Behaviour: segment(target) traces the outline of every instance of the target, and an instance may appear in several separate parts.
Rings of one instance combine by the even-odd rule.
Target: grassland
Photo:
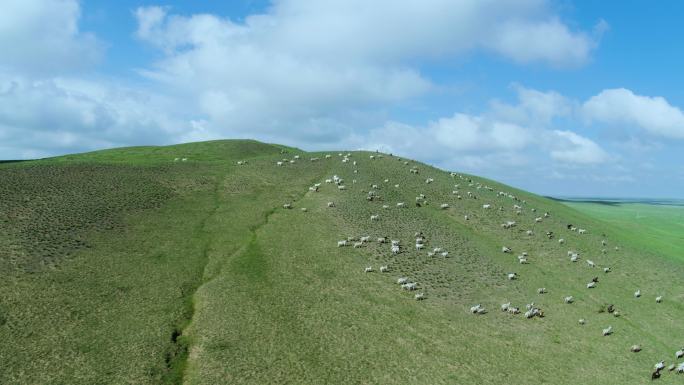
[[[618,229],[629,239],[633,241],[643,248],[651,249],[656,251],[663,256],[684,261],[684,206],[671,203],[660,204],[631,202],[627,203],[614,203],[578,202],[563,202],[583,213],[601,220]]]
[[[101,151],[34,162],[0,164],[0,180],[14,181],[0,188],[0,214],[0,262],[6,278],[0,285],[0,363],[0,383],[110,384],[376,384],[531,383],[578,384],[648,383],[653,364],[662,359],[671,363],[684,335],[684,264],[623,229],[563,204],[473,176],[457,177],[414,161],[353,151],[348,163],[340,157],[249,141],[217,141],[165,147],[142,147]],[[402,254],[392,255],[387,244],[369,243],[360,248],[336,247],[337,240],[364,235],[402,240]],[[499,304],[509,301],[521,307],[533,301],[545,311],[546,317],[530,319],[499,312]],[[416,231],[423,231],[429,247],[443,247],[449,256],[429,257],[413,247]],[[419,302],[395,283],[401,275],[417,281],[428,299]],[[567,259],[568,249],[614,270],[607,274]],[[322,182],[335,174],[345,179],[346,191]],[[390,273],[362,273],[369,266],[389,265]],[[490,312],[476,317],[467,310],[479,302]],[[661,383],[679,383],[683,375],[664,373]],[[530,264],[520,266],[515,255],[528,251]],[[423,192],[429,203],[416,208],[413,198]],[[589,230],[584,236],[566,229],[569,223]],[[377,184],[377,200],[366,201],[371,184]],[[597,289],[584,287],[594,275],[601,278]],[[609,303],[620,309],[620,318],[604,311]],[[612,324],[615,334],[602,338],[601,329]],[[505,230],[499,224],[514,219],[518,226]],[[644,346],[642,353],[629,353],[632,343]],[[578,299],[572,306],[562,303],[567,294]],[[520,279],[508,282],[506,272],[518,272]],[[501,254],[502,245],[512,247],[514,254]],[[631,295],[638,287],[645,294],[638,300]],[[516,201],[498,194],[500,190],[517,196]],[[308,191],[314,183],[322,183],[319,192]],[[546,287],[550,293],[539,296],[537,287]],[[300,159],[277,167],[276,161]],[[655,295],[664,295],[663,303],[655,304]],[[175,157],[188,157],[188,162],[173,162]],[[407,202],[407,208],[396,208],[396,202]],[[523,205],[519,216],[512,205]],[[550,217],[534,222],[546,211]],[[379,213],[377,223],[368,218]]]

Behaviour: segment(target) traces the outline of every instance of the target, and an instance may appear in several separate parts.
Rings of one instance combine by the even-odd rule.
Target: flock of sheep
[[[419,252],[425,251],[428,257],[447,257],[449,253],[441,247],[427,248],[425,235],[421,232],[415,232],[415,249]],[[425,300],[428,296],[423,292],[418,292],[419,284],[408,277],[400,277],[395,281],[403,290],[416,291],[414,295],[415,300]],[[368,235],[359,237],[349,237],[337,242],[338,247],[350,246],[359,248],[372,241]],[[403,247],[399,240],[380,237],[375,240],[378,244],[388,244],[390,253],[394,255],[401,253]],[[524,318],[545,317],[544,310],[532,302],[525,305]],[[523,213],[523,206],[526,202],[509,193],[501,191],[495,195],[516,201],[512,208],[518,216]],[[475,184],[471,179],[455,173],[450,173],[451,178],[465,180],[469,187],[494,191],[492,188],[479,183]],[[345,180],[337,175],[325,180],[326,184],[335,184],[340,192],[346,190]],[[465,197],[477,199],[473,192],[468,191],[462,196],[459,190],[461,184],[454,184],[455,189],[451,192],[459,201]],[[514,315],[521,313],[521,309],[508,302],[501,305],[501,311]],[[377,191],[380,187],[372,183],[365,200],[372,201],[378,198]],[[343,163],[351,163],[354,167],[354,174],[358,173],[357,162],[351,159],[352,153],[340,154]],[[488,312],[482,304],[477,304],[469,308],[470,314],[483,315]],[[660,361],[654,367],[652,378],[659,378],[666,362]],[[571,250],[567,254],[571,263],[576,263],[581,259],[579,251]],[[684,373],[684,362],[668,365],[667,370]],[[529,264],[527,252],[522,252],[517,257],[519,265]],[[502,229],[510,229],[519,226],[518,222],[510,220],[501,224]],[[587,290],[598,287],[599,279],[597,275],[586,284]],[[416,208],[426,204],[426,195],[420,194],[415,199]],[[284,159],[275,163],[279,167],[289,163],[295,163],[300,157],[296,156],[292,159]],[[586,234],[588,230],[571,225],[567,225],[568,230],[581,234]],[[542,216],[534,217],[534,223],[539,223],[550,217],[550,213],[546,212]],[[602,329],[602,336],[609,336],[613,334],[613,326]],[[510,272],[505,275],[508,280],[517,280],[520,276],[515,272]],[[572,295],[563,297],[563,303],[570,304],[576,302]],[[599,266],[593,260],[585,259],[588,268],[595,268]],[[617,317],[621,314],[610,304],[607,311]],[[484,211],[494,210],[494,205],[485,203],[481,206]],[[675,359],[684,358],[684,347],[675,353]],[[308,188],[312,192],[318,192],[322,183],[318,183]],[[390,272],[390,265],[383,265],[378,269],[382,273]],[[380,220],[380,214],[372,214],[369,219],[372,223]],[[512,247],[502,246],[501,251],[507,254],[513,253]],[[449,203],[440,203],[439,208],[446,211],[451,207]],[[536,293],[541,295],[548,293],[546,287],[539,287]],[[396,209],[407,208],[406,202],[396,202]],[[635,353],[642,350],[641,345],[633,345],[630,350]],[[375,272],[374,266],[365,266],[364,273]],[[418,176],[419,170],[415,167],[410,167],[409,172]],[[602,271],[607,274],[612,271],[610,266],[603,266]],[[371,160],[383,158],[383,154],[370,155]],[[635,298],[641,298],[641,291],[637,289],[633,294]],[[661,303],[664,297],[659,294],[655,299],[656,303]],[[545,233],[548,239],[553,239],[555,235],[550,231]],[[435,179],[427,177],[424,183],[431,184]],[[585,325],[588,321],[583,318],[578,320],[580,325]],[[327,202],[327,208],[335,207],[335,202]],[[289,202],[282,206],[286,209],[293,208]],[[557,243],[565,245],[566,239],[560,238]],[[529,236],[533,235],[533,230],[526,230],[525,234]],[[605,248],[608,242],[602,239],[601,244]],[[382,204],[383,209],[389,209],[390,205]],[[470,215],[465,215],[464,220],[470,220]],[[325,159],[330,159],[333,155],[325,155]],[[604,254],[608,251],[604,248],[600,251]],[[498,211],[504,211],[504,207],[499,207]],[[320,158],[311,158],[312,162]],[[358,183],[355,178],[352,183]],[[408,161],[403,164],[409,166]],[[399,188],[398,183],[394,188]],[[616,245],[615,250],[620,250]],[[535,208],[530,211],[536,212]],[[385,179],[385,183],[390,181]]]

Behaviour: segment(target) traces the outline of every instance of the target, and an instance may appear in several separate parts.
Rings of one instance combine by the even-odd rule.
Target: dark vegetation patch
[[[157,208],[173,194],[172,190],[160,182],[160,175],[165,173],[166,167],[134,167],[130,166],[82,164],[66,165],[36,165],[0,168],[0,237],[4,240],[0,245],[0,271],[16,271],[35,272],[49,266],[56,266],[61,260],[77,250],[90,247],[85,239],[89,231],[115,231],[121,229],[123,215],[131,211]]]

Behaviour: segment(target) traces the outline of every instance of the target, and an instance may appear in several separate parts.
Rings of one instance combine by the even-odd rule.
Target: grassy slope
[[[681,263],[642,249],[618,230],[563,205],[519,191],[513,193],[528,201],[521,216],[514,215],[512,199],[495,196],[498,190],[514,190],[473,176],[473,182],[493,186],[495,193],[469,186],[467,182],[420,164],[421,175],[409,174],[409,167],[392,157],[370,160],[367,153],[352,153],[359,166],[333,159],[275,167],[280,147],[253,143],[222,141],[158,148],[137,148],[106,151],[48,160],[45,165],[87,162],[141,166],[164,164],[177,155],[191,158],[180,173],[162,173],[175,193],[160,209],[130,211],[120,232],[99,231],[86,237],[92,247],[80,250],[51,269],[34,274],[15,273],[11,282],[0,284],[2,312],[9,321],[0,326],[0,337],[9,343],[1,353],[0,382],[43,383],[150,383],[182,381],[189,384],[244,383],[369,383],[646,383],[653,362],[670,358],[682,342],[673,339],[684,331],[678,320],[684,315],[684,289]],[[393,258],[388,245],[372,244],[360,249],[334,247],[338,239],[366,234],[401,239],[405,252]],[[498,305],[509,300],[519,307],[533,300],[546,311],[546,318],[529,320],[499,312]],[[414,231],[424,231],[430,247],[440,246],[451,252],[448,258],[430,258],[412,248]],[[610,265],[615,271],[606,275],[567,260],[566,251],[573,248],[602,265]],[[418,281],[429,300],[417,302],[393,282],[403,274]],[[325,183],[318,193],[307,192],[307,187],[336,173],[346,179],[347,192]],[[382,202],[366,202],[365,195],[371,183],[381,184],[379,191],[390,210],[381,209]],[[518,265],[515,256],[500,253],[502,244],[530,254],[530,265]],[[479,198],[458,200],[450,193],[456,182]],[[623,314],[619,319],[597,310],[606,303],[614,303]],[[491,312],[479,317],[466,313],[473,303],[483,303]],[[389,264],[393,272],[364,274],[363,267]],[[414,196],[424,192],[432,204],[421,208],[412,207]],[[568,222],[590,230],[584,237],[564,229]],[[562,246],[542,234],[550,229],[568,242]],[[589,291],[583,287],[595,275],[600,275],[599,288]],[[518,220],[519,227],[506,231],[498,225],[506,220]],[[603,338],[599,332],[609,324],[615,328],[614,336]],[[517,271],[522,278],[512,282],[504,279],[506,271]],[[632,354],[627,351],[634,342],[645,345],[642,353]],[[553,216],[539,224],[532,219],[546,210]],[[504,207],[504,211],[481,209],[483,202]],[[574,305],[561,304],[565,294],[578,298]],[[610,251],[601,256],[601,238],[609,241]],[[638,286],[645,295],[638,301],[630,295]],[[169,340],[175,328],[183,333],[174,344]],[[251,158],[247,166],[235,166],[235,159]],[[656,306],[653,296],[665,294],[665,303]],[[536,287],[548,287],[549,294],[537,296]],[[662,383],[674,383],[677,377],[668,373]],[[319,155],[288,149],[304,158]],[[295,210],[281,209],[284,202],[294,202]],[[381,214],[380,222],[370,223],[370,214]],[[411,207],[397,210],[398,201],[406,201]],[[444,202],[452,204],[448,211],[437,209]],[[589,320],[583,328],[577,324],[579,317]],[[528,227],[536,232],[531,238],[523,233]],[[335,201],[338,207],[326,208],[327,201]],[[424,178],[433,177],[436,182],[427,185]],[[186,364],[184,345],[190,346]]]
[[[613,204],[609,205],[593,203],[571,202],[564,202],[569,206],[618,228],[623,233],[643,247],[657,251],[661,255],[684,261],[684,212],[684,207],[680,206],[658,205],[634,203],[626,204]]]

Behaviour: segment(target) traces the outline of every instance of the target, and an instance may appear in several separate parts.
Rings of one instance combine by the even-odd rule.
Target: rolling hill
[[[680,259],[665,257],[629,233],[560,203],[475,176],[449,172],[387,154],[364,152],[306,152],[293,148],[250,141],[225,140],[160,147],[132,147],[0,165],[0,340],[0,384],[433,384],[475,383],[492,384],[628,384],[649,383],[655,362],[680,363],[673,354],[684,345],[684,265]],[[545,316],[528,318],[499,310],[506,301],[522,309],[533,301]],[[660,383],[681,383],[684,375],[664,370]],[[404,290],[396,281],[403,276],[417,284],[417,290]],[[488,312],[474,315],[469,308],[480,303]],[[392,254],[390,240],[399,240],[400,253]],[[341,177],[344,190],[326,180]],[[422,250],[416,248],[416,233],[424,238]],[[570,262],[569,250],[579,254],[579,262]],[[521,253],[527,253],[528,264],[518,263]],[[602,329],[611,326],[614,333],[602,337]],[[629,352],[634,344],[642,345],[639,353]],[[596,288],[585,287],[596,277]]]

